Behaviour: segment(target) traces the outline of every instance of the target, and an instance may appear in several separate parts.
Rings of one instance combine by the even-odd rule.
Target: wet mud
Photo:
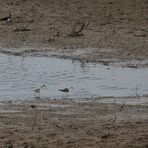
[[[49,56],[58,57],[66,59],[78,60],[82,63],[82,67],[87,63],[102,63],[108,67],[112,63],[120,67],[128,67],[136,71],[140,68],[148,67],[147,61],[148,57],[148,30],[147,26],[148,22],[148,4],[147,0],[88,0],[84,1],[76,0],[51,0],[47,1],[39,0],[0,0],[1,3],[0,8],[0,18],[7,16],[10,12],[12,16],[12,22],[0,21],[0,52],[7,55],[13,55],[22,59],[27,56]],[[39,101],[32,97],[25,100],[5,100],[0,102],[0,147],[5,148],[50,148],[96,148],[100,147],[107,148],[117,148],[122,147],[131,148],[135,147],[144,148],[148,148],[148,112],[147,95],[141,96],[138,95],[139,87],[135,86],[136,90],[134,96],[128,97],[100,97],[94,96],[90,98],[68,98],[62,99],[42,97]],[[75,23],[81,24],[90,16],[89,25],[77,35],[71,36]],[[147,92],[147,84],[145,89]]]

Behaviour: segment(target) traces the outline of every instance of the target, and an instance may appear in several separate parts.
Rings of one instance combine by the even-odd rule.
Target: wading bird
[[[36,89],[34,89],[34,95],[36,98],[40,98],[40,94],[44,88],[48,88],[44,85],[42,85],[42,86]]]
[[[11,14],[9,12],[9,16],[4,17],[0,19],[0,21],[4,21],[11,22],[12,21]]]
[[[60,91],[67,95],[68,97],[68,94],[71,88],[72,89],[74,90],[74,88],[72,87],[69,88],[59,89],[59,91]]]

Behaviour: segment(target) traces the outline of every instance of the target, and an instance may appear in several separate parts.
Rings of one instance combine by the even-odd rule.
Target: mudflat
[[[62,1],[54,0],[0,0],[0,18],[7,16],[11,13],[12,17],[12,22],[0,21],[0,52],[3,53],[23,56],[32,54],[49,55],[79,60],[85,62],[103,62],[105,64],[116,61],[137,60],[142,61],[148,59],[148,0],[142,0],[60,0]],[[0,106],[0,147],[9,148],[99,148],[105,148],[109,147],[116,148],[122,147],[124,148],[131,147],[148,148],[148,104],[144,104],[132,105],[124,103],[118,104],[116,102],[104,103],[97,101],[104,98],[99,98],[82,100],[77,98],[73,100],[65,99],[48,99],[42,98],[39,100],[29,99],[25,101],[1,101]],[[84,22],[84,25],[89,19],[89,25],[76,35],[71,35],[73,31],[75,23]],[[131,98],[136,99],[140,102],[140,98]],[[123,97],[122,99],[127,99]]]
[[[0,132],[0,147],[6,147],[23,148],[27,147],[32,148],[50,148],[48,147],[57,148],[63,148],[67,147],[80,148],[87,148],[110,147],[114,148],[125,147],[132,147],[147,148],[148,144],[148,120],[147,116],[148,112],[148,105],[131,105],[123,103],[119,104],[113,101],[112,103],[100,103],[99,100],[104,98],[97,98],[93,99],[90,99],[80,100],[76,99],[72,100],[64,99],[59,100],[57,99],[44,99],[36,101],[35,100],[29,101],[2,102],[0,106],[0,125],[1,123]],[[130,99],[139,99],[134,97]]]
[[[48,51],[56,52],[60,56],[61,54],[65,55],[68,53],[72,53],[79,48],[86,49],[84,48],[96,49],[89,53],[87,53],[77,56],[78,59],[85,61],[93,61],[97,62],[103,59],[113,60],[118,59],[122,60],[129,59],[140,60],[147,59],[148,55],[148,26],[147,28],[148,20],[148,4],[147,0],[88,0],[84,1],[76,0],[61,0],[63,1],[53,0],[45,1],[39,0],[35,1],[31,0],[1,0],[2,4],[0,7],[1,12],[0,17],[4,17],[11,13],[12,17],[12,22],[8,22],[0,21],[0,39],[1,53],[4,49],[4,47],[14,52],[35,52],[40,51],[45,53]],[[88,17],[90,18],[88,27],[83,29],[80,35],[76,36],[70,36],[74,27],[74,23],[80,24],[80,22],[87,22]]]

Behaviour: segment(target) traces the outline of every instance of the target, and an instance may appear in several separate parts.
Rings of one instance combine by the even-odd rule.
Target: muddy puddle
[[[65,97],[63,93],[57,90],[67,87],[74,87],[74,90],[71,90],[69,94],[69,98],[81,98],[97,96],[133,96],[140,95],[140,96],[148,94],[148,68],[135,68],[115,66],[107,66],[99,64],[89,63],[83,63],[76,61],[47,57],[31,56],[25,57],[9,55],[4,54],[0,54],[0,100],[30,99],[34,97],[34,92],[33,90],[39,87],[44,84],[48,87],[40,94],[44,97],[55,98],[61,98]]]

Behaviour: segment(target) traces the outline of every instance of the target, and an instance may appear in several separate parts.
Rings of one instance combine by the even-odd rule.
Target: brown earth
[[[27,101],[5,102],[1,103],[0,108],[0,147],[3,148],[136,148],[148,148],[148,105],[136,105],[120,104],[115,103],[105,104],[97,101],[102,98],[96,98],[90,100],[76,101],[64,99],[60,100]]]
[[[7,16],[10,12],[12,15],[12,22],[0,21],[0,52],[13,54],[17,55],[32,54],[39,52],[38,54],[49,54],[48,51],[55,55],[87,61],[92,61],[99,62],[103,60],[113,61],[130,60],[148,60],[148,0],[142,0],[60,0],[0,0],[0,18]],[[92,99],[86,102],[78,102],[71,100],[62,100],[42,100],[41,102],[31,101],[9,102],[4,102],[0,104],[0,148],[75,148],[104,148],[108,147],[117,148],[121,147],[124,148],[131,147],[148,148],[148,105],[121,105],[110,103],[106,104],[100,103]],[[68,35],[72,32],[72,27],[75,22],[84,20],[90,16],[90,22],[88,27],[82,31],[83,35],[72,37]],[[32,129],[35,119],[36,112],[37,118],[33,131]],[[76,49],[80,49],[81,54],[75,54]]]
[[[30,52],[40,51],[45,52],[45,47],[47,51],[53,51],[60,54],[64,54],[71,53],[78,48],[97,48],[90,53],[86,53],[77,57],[82,60],[93,61],[98,61],[102,59],[118,59],[122,60],[127,59],[135,59],[142,60],[148,58],[148,1],[146,0],[84,0],[86,1],[78,0],[60,0],[62,1],[54,0],[35,0],[0,0],[1,3],[0,8],[1,13],[0,14],[1,18],[8,15],[9,11],[12,15],[12,22],[0,22],[0,40],[1,50],[4,50],[4,47],[9,47],[9,50],[14,51],[15,47],[18,53],[23,50]],[[73,24],[78,21],[84,21],[89,15],[90,21],[88,28],[84,29],[83,35],[74,37],[70,37],[69,34],[71,33]]]

